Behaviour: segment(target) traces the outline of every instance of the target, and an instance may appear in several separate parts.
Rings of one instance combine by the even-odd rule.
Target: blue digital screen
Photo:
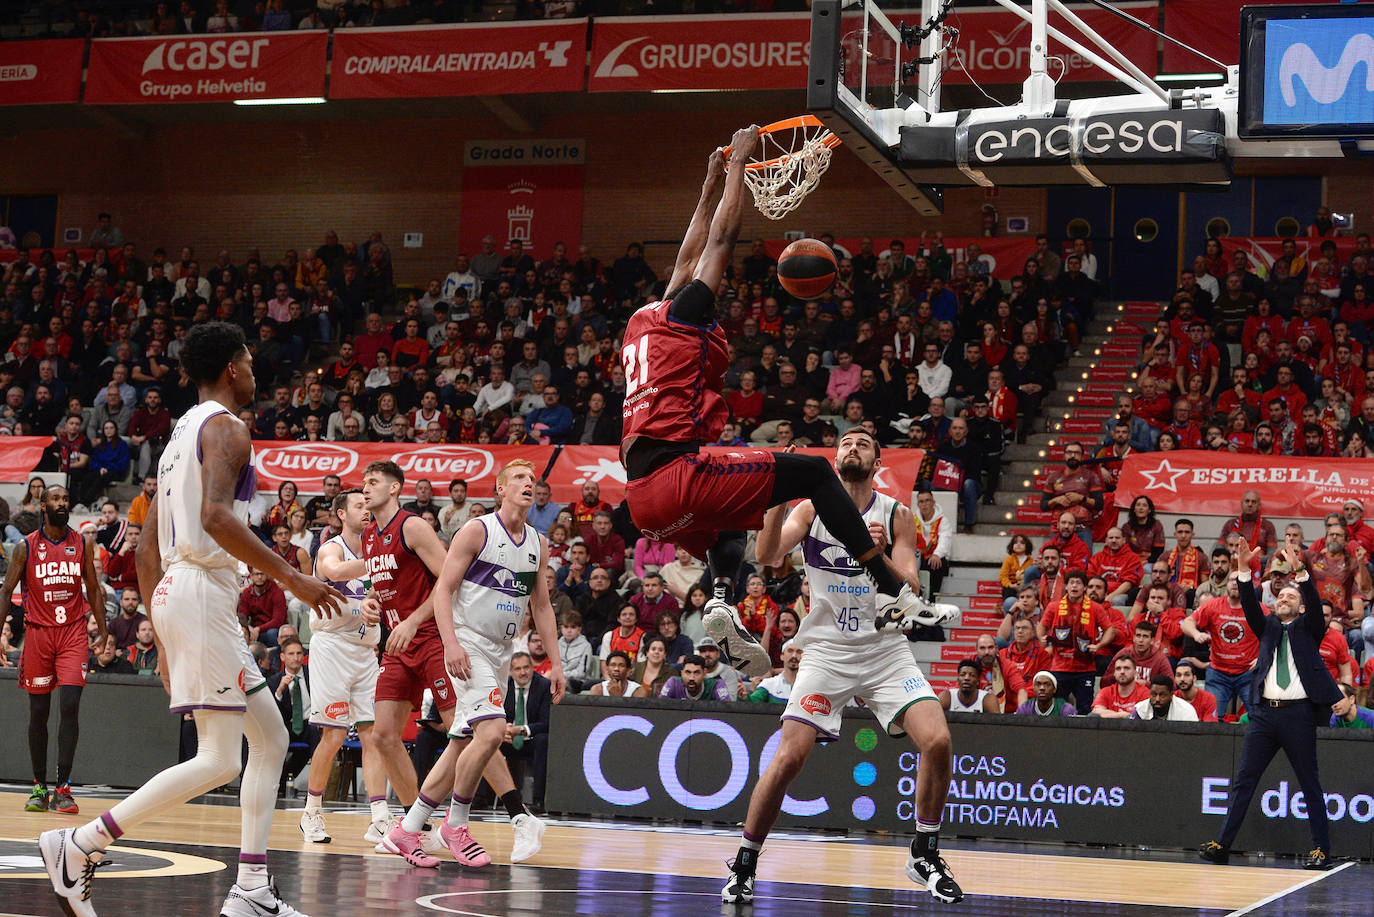
[[[1264,47],[1263,121],[1266,125],[1285,126],[1360,124],[1374,123],[1374,16],[1301,19],[1269,19],[1266,25]]]

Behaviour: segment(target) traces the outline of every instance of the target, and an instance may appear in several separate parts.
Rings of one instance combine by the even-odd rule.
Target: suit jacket
[[[282,670],[277,672],[268,678],[265,689],[272,693],[274,701],[277,705],[289,732],[292,724],[292,697],[290,688],[283,692],[280,698],[275,697],[276,692],[284,677],[286,671]],[[309,665],[303,665],[301,672],[306,690],[310,689]],[[310,715],[309,703],[303,713],[308,731],[310,727],[309,719]]]
[[[526,724],[531,736],[548,734],[552,703],[551,683],[546,677],[536,672],[526,690]],[[504,707],[508,723],[514,721],[517,698],[517,687],[513,679],[508,678],[504,701]]]
[[[1329,706],[1341,700],[1342,696],[1321,657],[1319,648],[1326,631],[1321,602],[1311,575],[1299,585],[1305,611],[1289,629],[1289,643],[1297,672],[1309,699],[1313,704]],[[1242,607],[1250,627],[1260,638],[1257,664],[1251,680],[1253,695],[1259,698],[1270,667],[1273,663],[1283,626],[1277,614],[1266,614],[1255,592],[1253,581],[1242,581],[1238,584]]]

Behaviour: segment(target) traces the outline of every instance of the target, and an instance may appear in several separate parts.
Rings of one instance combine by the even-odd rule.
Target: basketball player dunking
[[[255,389],[252,357],[239,326],[211,321],[193,327],[184,340],[182,362],[199,391],[200,402],[180,418],[159,462],[157,494],[151,504],[137,558],[138,579],[163,664],[161,674],[174,713],[193,712],[198,737],[196,757],[161,772],[97,819],[78,828],[43,832],[38,842],[52,884],[65,913],[94,917],[90,883],[107,847],[133,827],[239,775],[241,740],[246,736],[250,749],[241,782],[242,837],[237,880],[221,908],[222,917],[301,917],[299,911],[282,901],[266,868],[266,846],[289,735],[245,642],[238,622],[239,562],[266,571],[310,607],[324,614],[338,613],[343,597],[323,583],[294,570],[252,533],[246,524],[248,504],[256,489],[250,433],[236,412],[252,403]]]
[[[400,508],[399,500],[405,473],[392,461],[369,463],[363,474],[363,495],[371,520],[363,530],[361,542],[372,590],[362,607],[377,603],[390,631],[376,684],[374,739],[382,755],[392,787],[408,813],[418,811],[417,804],[430,806],[430,813],[448,792],[447,787],[435,797],[418,792],[415,769],[402,742],[402,732],[412,712],[421,706],[424,690],[429,687],[445,729],[454,730],[458,695],[445,669],[444,648],[436,623],[431,591],[444,564],[445,548],[432,529],[421,518]],[[397,821],[387,812],[384,822],[374,819],[365,837],[378,843],[378,850],[395,853],[415,865],[431,865],[424,848],[438,849],[439,841],[428,838],[424,819],[413,832],[397,833]],[[503,756],[496,758],[488,766],[485,777],[504,804],[517,832],[518,847],[531,855],[539,849],[539,837],[526,838],[532,831],[542,837],[542,826],[532,827]],[[432,770],[450,782],[459,749],[452,741]],[[455,723],[460,732],[465,723]]]
[[[357,728],[364,781],[369,790],[373,822],[386,820],[388,813],[385,788],[386,769],[372,733],[376,684],[379,671],[376,652],[380,637],[379,616],[374,607],[364,608],[366,567],[360,538],[368,519],[361,490],[353,489],[337,494],[330,508],[342,532],[324,542],[317,551],[315,574],[346,597],[345,614],[328,617],[312,614],[310,722],[322,730],[310,763],[307,803],[299,825],[307,842],[330,843],[324,822],[322,802],[334,758],[344,742],[350,725]]]
[[[760,563],[777,565],[800,543],[803,547],[805,572],[811,585],[812,609],[793,641],[804,651],[784,714],[779,747],[752,794],[740,846],[721,899],[727,903],[751,901],[759,852],[777,817],[789,784],[801,771],[817,740],[838,740],[844,706],[859,696],[891,735],[909,734],[920,754],[916,785],[916,834],[906,868],[907,875],[943,902],[957,902],[964,896],[939,852],[938,835],[951,775],[951,739],[942,708],[902,635],[874,628],[877,605],[869,585],[809,501],[802,501],[789,516],[784,505],[767,511],[756,545]],[[880,462],[880,445],[868,432],[856,427],[840,437],[834,466],[852,504],[885,548],[890,545],[892,564],[910,580],[917,576],[915,524],[910,510],[893,498],[874,492],[873,481]]]
[[[497,474],[497,510],[466,522],[454,537],[434,591],[434,607],[445,610],[436,623],[444,646],[444,666],[459,694],[460,717],[449,730],[450,745],[429,775],[420,799],[390,836],[394,847],[411,851],[406,859],[416,866],[437,866],[439,862],[416,848],[417,834],[435,808],[432,800],[453,791],[447,815],[439,836],[460,865],[479,867],[489,865],[492,858],[472,836],[468,826],[470,806],[480,780],[506,736],[506,714],[501,700],[509,671],[512,643],[528,606],[532,606],[536,630],[547,643],[552,666],[548,674],[554,703],[560,702],[566,682],[558,655],[558,632],[545,581],[539,574],[549,562],[546,542],[526,520],[533,499],[535,476],[532,462],[515,459]],[[515,819],[518,846],[532,830],[542,836],[543,826],[529,814]],[[452,771],[440,771],[444,758],[457,755]]]
[[[78,812],[69,784],[79,732],[78,716],[89,652],[87,640],[87,616],[93,606],[100,648],[106,639],[105,595],[94,566],[94,538],[87,539],[69,527],[70,497],[65,487],[51,486],[42,495],[43,525],[16,544],[0,595],[0,609],[11,609],[13,593],[22,577],[25,637],[19,664],[19,687],[30,695],[28,739],[35,783],[24,810],[34,812],[49,810],[71,815]],[[60,714],[58,732],[57,781],[55,791],[49,796],[46,783],[50,707],[53,689],[58,690]]]
[[[767,507],[809,497],[816,514],[877,585],[877,627],[911,629],[917,624],[937,624],[958,613],[953,606],[934,606],[921,599],[888,563],[828,462],[820,457],[756,450],[722,453],[700,451],[701,444],[716,441],[729,412],[720,390],[727,365],[727,337],[716,319],[716,291],[732,258],[742,219],[745,166],[760,142],[757,125],[738,130],[731,141],[729,171],[719,150],[711,155],[702,193],[679,252],[665,299],[641,307],[628,321],[621,355],[626,377],[621,457],[628,474],[627,497],[633,520],[648,538],[680,544],[696,557],[708,557],[716,585],[703,625],[738,669],[754,677],[770,669],[768,655],[743,626],[727,598],[745,555],[745,530],[759,527]],[[725,190],[711,218],[710,204],[723,184]]]

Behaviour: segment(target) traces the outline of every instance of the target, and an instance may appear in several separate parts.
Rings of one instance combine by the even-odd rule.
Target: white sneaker
[[[322,811],[314,811],[306,810],[300,820],[299,827],[306,841],[311,843],[326,844],[330,843],[332,839],[326,830]]]
[[[754,895],[754,876],[741,874],[732,872],[730,876],[722,890],[721,899],[723,903],[749,903],[753,901]]]
[[[364,836],[365,841],[376,845],[376,852],[380,853],[389,852],[382,844],[390,831],[400,822],[395,815],[388,813],[383,820],[375,820],[371,822]]]
[[[767,653],[752,634],[743,625],[735,607],[717,599],[707,601],[703,622],[705,631],[718,645],[723,655],[732,667],[745,676],[751,678],[766,676],[771,670],[771,662]]]
[[[269,876],[268,884],[258,889],[246,890],[235,884],[231,889],[220,910],[220,917],[307,917],[303,913],[292,907],[280,898],[274,879]]]
[[[102,851],[88,853],[76,845],[73,839],[75,829],[68,828],[42,832],[39,839],[40,852],[55,893],[64,912],[75,917],[97,917],[91,901],[91,882],[95,870],[105,858]]]
[[[539,852],[546,829],[545,823],[533,815],[527,813],[515,817],[512,821],[514,832],[514,839],[511,856],[511,863],[520,863],[530,859]]]
[[[918,625],[933,626],[942,624],[959,616],[961,610],[953,604],[934,604],[927,601],[904,583],[899,593],[895,596],[879,592],[875,597],[878,611],[875,620],[875,628],[880,631],[900,629],[904,634],[909,634]]]

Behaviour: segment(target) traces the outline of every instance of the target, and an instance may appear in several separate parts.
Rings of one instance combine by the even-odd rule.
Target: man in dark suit
[[[319,739],[319,729],[309,723],[311,705],[308,668],[304,664],[304,649],[298,637],[288,636],[280,640],[282,670],[268,678],[266,687],[273,695],[289,734],[290,747],[283,766],[283,785],[288,776],[300,775],[307,764]]]
[[[504,707],[508,723],[501,750],[516,775],[525,767],[530,768],[533,779],[533,810],[538,813],[543,811],[546,784],[549,732],[552,698],[550,682],[542,674],[535,673],[530,654],[518,651],[512,658],[504,702]]]
[[[1261,639],[1252,681],[1252,700],[1239,769],[1233,784],[1230,806],[1219,839],[1202,844],[1198,855],[1212,863],[1225,864],[1257,786],[1267,766],[1281,748],[1287,756],[1306,800],[1325,800],[1318,777],[1316,726],[1328,723],[1331,709],[1341,714],[1349,704],[1335,684],[1318,651],[1326,629],[1320,597],[1298,551],[1288,546],[1277,552],[1295,572],[1294,584],[1283,587],[1275,598],[1274,614],[1266,614],[1253,585],[1250,563],[1255,551],[1241,538],[1238,549],[1240,598],[1249,626]],[[1325,805],[1320,803],[1308,807],[1314,847],[1303,861],[1304,868],[1322,870],[1332,868],[1328,818]]]

